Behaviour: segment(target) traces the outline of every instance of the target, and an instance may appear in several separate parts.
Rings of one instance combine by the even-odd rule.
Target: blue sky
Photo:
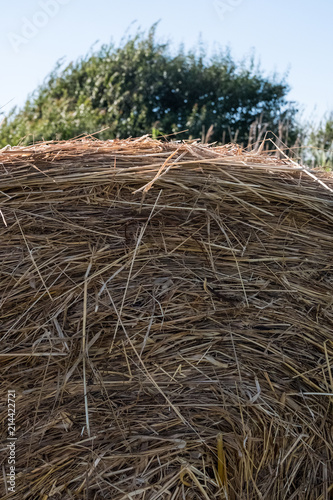
[[[27,97],[53,68],[57,60],[63,57],[69,62],[86,53],[97,40],[99,44],[113,40],[119,43],[127,28],[133,33],[138,26],[146,30],[155,22],[160,20],[157,33],[160,39],[170,39],[176,47],[180,42],[189,48],[196,44],[200,36],[210,52],[217,46],[229,46],[234,57],[239,60],[255,49],[256,56],[267,75],[275,71],[282,75],[288,72],[288,81],[292,88],[289,98],[298,102],[304,109],[304,118],[314,118],[318,120],[327,112],[333,110],[333,97],[332,93],[333,73],[332,57],[333,47],[332,23],[333,19],[333,0],[280,0],[272,2],[265,0],[167,0],[169,2],[124,0],[17,0],[10,2],[2,0],[0,43],[1,76],[0,83],[0,104],[6,112],[14,105],[22,105]]]

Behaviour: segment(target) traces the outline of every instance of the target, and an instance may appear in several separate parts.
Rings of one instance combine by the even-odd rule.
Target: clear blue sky
[[[298,102],[304,107],[306,118],[314,116],[318,119],[326,112],[333,110],[333,98],[332,94],[333,74],[332,56],[333,48],[332,24],[333,20],[333,0],[170,0],[163,2],[155,0],[16,0],[12,1],[2,0],[0,43],[1,76],[0,85],[0,104],[6,112],[14,105],[22,105],[27,97],[53,68],[57,60],[65,56],[68,63],[87,52],[94,42],[103,43],[113,40],[118,42],[132,23],[131,32],[139,26],[145,30],[159,19],[158,36],[162,39],[169,38],[176,46],[182,42],[189,48],[195,45],[200,35],[210,51],[217,45],[224,46],[229,45],[235,58],[239,59],[248,54],[254,49],[263,69],[268,75],[275,71],[280,74],[289,73],[288,80],[292,88],[289,98]]]

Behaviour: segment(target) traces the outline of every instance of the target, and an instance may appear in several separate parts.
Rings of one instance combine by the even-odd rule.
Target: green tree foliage
[[[228,51],[220,51],[209,58],[205,56],[203,46],[195,51],[186,52],[180,47],[176,54],[171,51],[169,43],[161,43],[156,40],[156,25],[146,34],[140,32],[124,41],[117,47],[112,44],[90,53],[85,57],[64,67],[59,63],[43,84],[29,97],[22,110],[14,110],[5,118],[0,129],[0,145],[14,144],[41,140],[67,139],[83,134],[94,133],[107,127],[98,137],[107,138],[138,136],[146,133],[167,134],[187,130],[181,137],[202,137],[202,132],[210,130],[209,137],[210,141],[233,140],[237,134],[237,142],[247,144],[251,126],[255,121],[277,134],[282,122],[288,126],[288,143],[293,143],[298,135],[295,120],[296,109],[293,103],[288,102],[286,97],[289,89],[284,79],[279,81],[276,77],[266,78],[252,59],[237,65]]]
[[[319,125],[318,127],[313,127],[309,137],[309,154],[307,163],[311,166],[317,166],[332,170],[333,168],[333,112],[331,112]]]

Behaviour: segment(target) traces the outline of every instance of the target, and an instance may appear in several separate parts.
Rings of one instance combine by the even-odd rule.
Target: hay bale
[[[161,143],[144,137],[136,140],[102,142],[88,139],[15,148],[0,153],[1,195],[1,404],[2,438],[7,439],[7,390],[16,390],[16,492],[10,495],[8,478],[2,482],[1,498],[30,499],[232,499],[328,499],[332,493],[332,458],[333,262],[332,229],[333,215],[332,176],[307,172],[291,161],[242,151],[235,146],[215,147],[186,143]],[[8,449],[2,448],[3,474],[8,474]]]

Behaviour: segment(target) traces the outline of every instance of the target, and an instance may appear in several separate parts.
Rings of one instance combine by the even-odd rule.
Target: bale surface
[[[241,151],[237,146],[217,147],[196,144],[162,143],[145,137],[135,140],[102,142],[88,139],[58,143],[48,143],[0,152],[0,217],[1,291],[0,333],[2,464],[1,498],[54,500],[87,499],[137,500],[220,499],[296,499],[323,500],[332,498],[333,403],[333,295],[333,214],[332,177],[308,172],[290,161]],[[16,391],[16,492],[8,495],[7,390]]]

